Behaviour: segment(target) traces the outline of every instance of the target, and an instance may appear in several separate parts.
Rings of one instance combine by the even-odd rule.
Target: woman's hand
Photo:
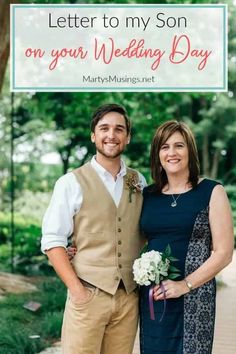
[[[73,259],[77,252],[77,250],[76,246],[70,246],[66,249],[67,255],[70,261]]]
[[[161,285],[156,285],[154,286],[153,297],[155,301],[162,300],[164,299],[163,288],[165,289],[165,298],[168,299],[173,298],[177,298],[189,292],[190,291],[186,284],[184,280],[179,281],[167,280],[163,280],[162,283],[163,287],[159,286]]]

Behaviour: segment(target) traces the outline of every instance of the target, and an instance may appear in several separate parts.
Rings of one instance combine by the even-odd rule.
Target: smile
[[[104,144],[110,147],[115,147],[119,144],[115,143],[106,143]]]
[[[180,162],[180,159],[169,159],[171,160],[167,160],[167,162],[172,164],[176,164]]]

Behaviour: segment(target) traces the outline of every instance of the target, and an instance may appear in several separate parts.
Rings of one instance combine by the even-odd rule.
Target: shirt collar
[[[92,166],[98,174],[104,176],[104,177],[111,176],[111,174],[102,166],[96,161],[96,155],[94,155],[91,160],[91,164]],[[120,170],[117,175],[116,177],[122,177],[126,175],[127,171],[126,165],[125,164],[123,160],[121,160],[121,165]]]

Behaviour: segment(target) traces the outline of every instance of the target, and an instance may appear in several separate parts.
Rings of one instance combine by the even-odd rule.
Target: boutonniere
[[[141,193],[142,189],[142,185],[137,180],[137,175],[132,173],[130,173],[129,175],[128,173],[126,180],[126,184],[129,190],[129,201],[131,204],[132,200],[132,194],[137,192]]]

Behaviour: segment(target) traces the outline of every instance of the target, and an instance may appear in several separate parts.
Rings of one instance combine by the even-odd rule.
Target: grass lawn
[[[49,346],[58,339],[60,338],[60,334],[62,321],[63,312],[66,295],[66,289],[59,279],[52,277],[38,279],[36,284],[39,290],[36,292],[17,295],[10,294],[4,299],[0,301],[0,354],[29,354],[38,353],[43,349]],[[37,312],[32,312],[23,308],[23,304],[29,301],[33,301],[41,303],[41,307]],[[38,336],[35,338],[30,338],[30,336]]]

